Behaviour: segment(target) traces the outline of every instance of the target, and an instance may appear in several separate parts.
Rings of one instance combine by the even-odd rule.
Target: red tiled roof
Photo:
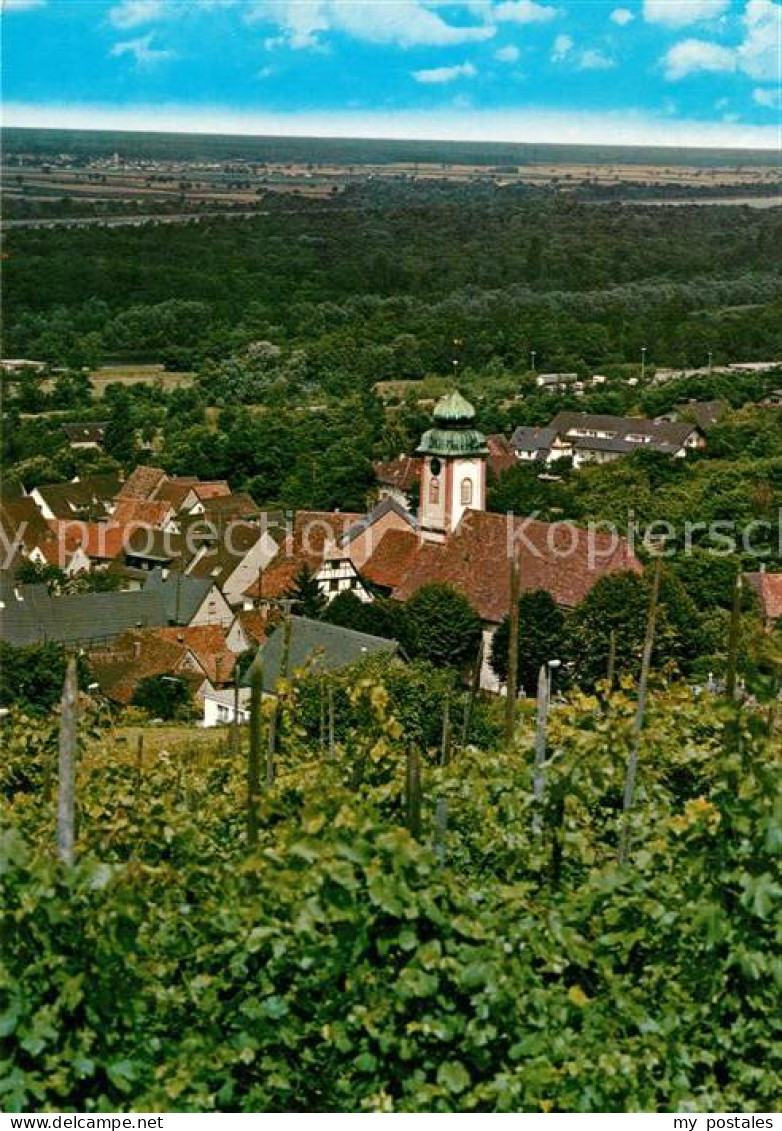
[[[117,638],[109,649],[92,652],[89,659],[90,666],[103,692],[112,700],[125,704],[131,703],[137,687],[141,680],[148,677],[175,673],[185,658],[188,651],[186,644],[161,638],[160,634],[151,630],[130,630]]]
[[[128,499],[119,498],[111,517],[112,523],[121,526],[131,523],[153,527],[159,527],[163,525],[172,512],[172,505],[169,501],[154,499],[156,500]]]
[[[224,684],[231,680],[237,657],[226,645],[226,630],[220,626],[210,625],[130,630],[119,637],[110,648],[94,651],[90,657],[90,664],[104,693],[114,700],[127,705],[131,702],[139,682],[146,677],[173,674],[191,684],[194,692],[205,677],[213,684]]]
[[[197,483],[192,487],[198,497],[201,501],[212,498],[228,496],[232,494],[230,486],[227,481],[206,481]]]
[[[503,434],[496,434],[487,436],[486,442],[489,454],[487,460],[489,471],[497,478],[516,465],[518,460],[508,439]]]
[[[264,610],[253,609],[240,611],[237,615],[240,623],[247,636],[256,644],[262,643],[266,638],[271,619],[269,614]]]
[[[422,585],[433,582],[448,582],[463,592],[484,621],[497,624],[508,611],[510,597],[509,556],[513,547],[519,559],[521,591],[546,589],[560,606],[573,607],[583,599],[595,583],[605,574],[625,570],[640,572],[641,567],[625,539],[574,527],[475,511],[467,511],[455,533],[444,544],[422,543],[405,578],[392,594],[398,600],[407,600]]]
[[[183,644],[190,650],[204,669],[211,682],[224,683],[231,679],[237,656],[227,648],[225,627],[218,625],[161,628],[151,631],[151,635],[166,641]]]
[[[76,520],[51,520],[49,524],[55,539],[55,544],[59,549],[64,549],[66,555],[71,555],[79,545],[90,558],[108,561],[112,560],[121,552],[134,529],[133,525],[119,525],[112,521],[105,523],[83,522]]]
[[[339,540],[364,515],[353,512],[298,511],[295,516],[292,530],[287,536],[279,552],[262,573],[260,599],[274,599],[283,595],[291,586],[297,572],[306,565],[316,572],[328,547]],[[259,584],[255,579],[244,591],[245,596],[255,598],[259,597]]]
[[[420,457],[404,457],[396,460],[379,462],[374,465],[375,474],[378,482],[384,485],[394,487],[402,491],[407,491],[419,481],[422,461]]]
[[[136,467],[118,492],[117,499],[134,499],[145,500],[153,498],[156,490],[160,488],[166,479],[166,474],[162,469],[144,465]]]
[[[745,577],[757,595],[763,617],[767,620],[776,620],[782,618],[782,573],[755,572],[745,574]]]
[[[337,541],[349,531],[357,521],[365,517],[363,513],[351,512],[337,512],[300,510],[296,512],[293,527],[293,544],[302,554],[320,556],[328,542]]]
[[[168,502],[174,510],[179,510],[188,494],[194,490],[196,480],[176,478],[167,480],[156,490],[154,502]]]
[[[393,529],[386,532],[375,551],[360,569],[361,575],[372,583],[384,588],[394,589],[402,583],[418,551],[420,542],[417,534],[411,530],[401,530]]]
[[[28,550],[50,537],[50,529],[33,499],[27,495],[14,499],[3,498],[0,502],[0,526],[7,546],[22,545]]]
[[[260,582],[256,579],[244,590],[244,595],[251,598],[270,599],[278,599],[292,587],[295,576],[304,565],[308,565],[314,570],[318,568],[321,559],[314,557],[310,558],[302,557],[284,557],[274,559],[266,569],[262,571]]]
[[[248,493],[232,493],[226,494],[213,494],[201,498],[205,516],[216,519],[237,518],[247,518],[260,516],[261,510]]]

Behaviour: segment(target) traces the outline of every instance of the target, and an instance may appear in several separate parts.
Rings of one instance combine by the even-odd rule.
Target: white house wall
[[[211,625],[215,624],[229,626],[234,618],[234,612],[217,586],[213,586],[208,593],[195,615],[188,623],[192,626]]]
[[[248,587],[257,581],[259,572],[267,567],[278,552],[279,548],[278,544],[268,531],[264,531],[223,584],[223,592],[230,605],[241,606],[243,602],[243,596]]]

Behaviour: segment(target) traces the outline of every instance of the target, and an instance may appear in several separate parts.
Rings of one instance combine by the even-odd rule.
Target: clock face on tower
[[[430,470],[432,475],[436,477],[440,474],[441,468],[441,461],[437,457],[433,457],[430,462]]]

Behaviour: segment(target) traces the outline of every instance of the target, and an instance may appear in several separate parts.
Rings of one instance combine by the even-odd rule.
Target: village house
[[[230,625],[234,615],[223,595],[210,579],[190,578],[178,574],[166,578],[158,571],[149,577],[143,589],[131,592],[93,592],[59,595],[50,594],[45,585],[17,585],[4,574],[0,579],[0,637],[17,646],[53,641],[70,646],[89,646],[113,640],[130,628],[200,625]]]
[[[235,615],[226,633],[226,644],[231,651],[237,654],[241,654],[256,648],[266,640],[270,628],[277,622],[278,617],[261,609],[241,609]]]
[[[659,421],[692,422],[705,434],[720,422],[730,407],[727,401],[720,399],[701,401],[692,400],[676,405],[672,411],[655,418]]]
[[[237,657],[226,647],[225,630],[218,626],[134,629],[124,633],[109,646],[91,651],[89,658],[90,668],[104,696],[122,706],[130,705],[141,682],[149,677],[164,677],[182,680],[195,703],[201,705],[206,694],[227,686],[231,681]]]
[[[519,426],[513,433],[510,443],[518,459],[529,461],[547,462],[556,436],[554,429],[546,427],[529,427]]]
[[[744,578],[753,591],[757,599],[760,612],[767,630],[771,631],[782,618],[782,573],[774,573],[761,569],[760,571],[745,573]]]
[[[405,509],[410,509],[414,501],[414,495],[418,488],[420,478],[421,458],[402,455],[396,460],[375,463],[374,470],[378,485],[378,497],[381,501],[385,497],[391,497]]]
[[[30,495],[44,518],[50,520],[67,520],[72,519],[88,522],[104,521],[110,517],[114,509],[115,500],[122,486],[121,480],[114,474],[90,476],[64,483],[44,485],[33,488]]]
[[[70,577],[91,567],[86,553],[77,545],[71,544],[63,547],[53,527],[53,523],[44,519],[32,497],[19,494],[9,498],[5,494],[0,500],[0,539],[2,543],[2,558],[0,562],[0,569],[14,573],[23,562],[27,561],[38,566],[58,566]]]
[[[557,414],[546,428],[518,427],[511,438],[511,443],[519,459],[550,463],[562,458],[570,458],[576,468],[588,463],[607,463],[639,450],[654,451],[675,458],[683,458],[690,452],[701,450],[707,445],[703,431],[695,422],[675,422],[665,419],[654,420],[564,411]]]
[[[567,372],[565,373],[541,373],[536,376],[535,383],[540,390],[550,393],[557,393],[566,391],[578,382],[578,374],[574,372]]]
[[[70,448],[74,450],[103,450],[106,425],[106,422],[90,422],[88,423],[65,423],[60,426],[67,438]]]
[[[263,675],[262,689],[265,696],[275,695],[278,682],[286,673],[283,668],[287,651],[287,673],[306,671],[321,673],[337,671],[372,655],[396,655],[398,648],[398,642],[323,622],[291,614],[287,626],[281,621],[259,649],[258,659]],[[235,716],[235,693],[232,688],[221,692],[207,690],[203,696],[204,708],[203,726],[210,727],[232,722]],[[239,692],[239,721],[244,722],[249,720],[249,673],[244,679]]]
[[[277,554],[244,591],[245,608],[258,607],[267,609],[284,597],[294,584],[296,575],[305,568],[316,576],[321,590],[328,599],[347,589],[352,590],[363,600],[368,597],[352,558],[370,552],[368,548],[372,543],[372,524],[365,526],[367,516],[352,512],[297,511],[287,531]],[[393,500],[383,500],[375,510],[382,519],[401,510]],[[385,522],[385,528],[400,520],[391,518]]]

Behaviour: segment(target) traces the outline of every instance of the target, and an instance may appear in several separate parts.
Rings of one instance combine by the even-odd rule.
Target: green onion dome
[[[488,451],[484,435],[473,427],[476,414],[473,406],[457,390],[443,397],[436,405],[433,414],[435,427],[425,433],[417,449],[418,454],[456,457],[463,456],[486,455]]]

